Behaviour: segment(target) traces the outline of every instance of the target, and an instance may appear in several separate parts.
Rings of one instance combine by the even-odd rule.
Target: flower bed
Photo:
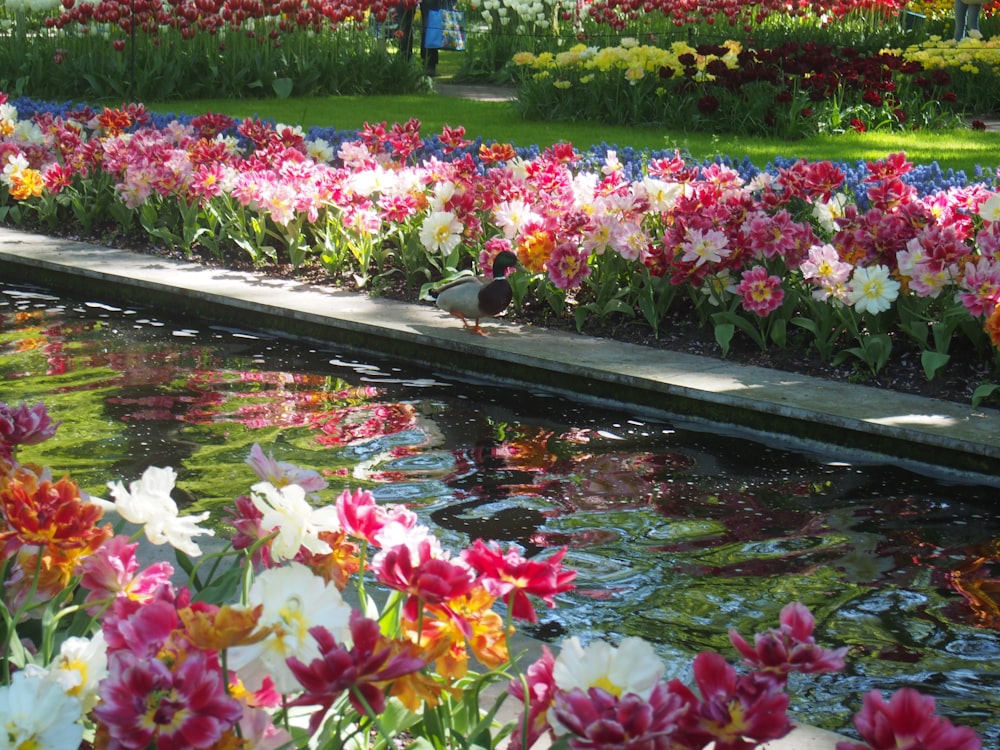
[[[579,44],[564,52],[518,53],[513,59],[519,81],[517,107],[530,120],[588,120],[624,125],[660,126],[686,132],[713,132],[779,136],[787,138],[848,131],[932,129],[959,126],[965,113],[992,112],[1000,103],[994,97],[1000,41],[963,40],[960,44],[933,36],[927,41],[899,50],[865,52],[853,46],[791,40],[769,48],[733,40],[699,44],[677,41],[665,46],[626,38],[616,47],[599,47]]]
[[[724,357],[737,334],[760,348],[807,350],[832,363],[853,362],[863,372],[878,375],[901,340],[916,348],[925,376],[934,379],[958,349],[996,367],[1000,328],[1000,201],[996,176],[945,174],[931,166],[917,169],[900,153],[866,164],[790,161],[759,170],[749,164],[695,163],[678,154],[618,152],[606,146],[582,154],[566,143],[539,153],[502,144],[469,143],[460,127],[424,140],[416,123],[370,125],[359,133],[315,131],[307,135],[295,127],[215,115],[155,121],[140,105],[100,112],[23,101],[0,105],[2,179],[0,222],[49,229],[70,221],[87,231],[96,226],[143,234],[167,247],[221,257],[237,250],[256,263],[280,259],[298,266],[313,264],[365,286],[379,276],[396,276],[410,287],[427,286],[474,266],[488,270],[500,250],[515,250],[522,267],[510,278],[517,306],[533,299],[574,320],[578,329],[613,318],[634,317],[657,333],[668,312],[685,305],[700,325],[709,326]],[[997,386],[984,381],[974,399],[988,398]]]
[[[346,490],[331,501],[321,475],[277,460],[255,445],[246,461],[256,481],[230,507],[228,540],[205,554],[196,538],[214,535],[200,525],[207,514],[182,515],[171,496],[177,476],[171,468],[149,467],[136,482],[109,481],[110,501],[83,494],[68,476],[54,481],[50,469],[21,461],[25,449],[51,438],[58,428],[42,406],[0,404],[0,476],[3,666],[0,675],[0,720],[12,747],[191,748],[396,747],[402,735],[408,747],[530,747],[545,734],[561,747],[615,750],[634,748],[745,750],[790,732],[788,680],[792,673],[821,674],[842,670],[846,649],[827,650],[815,643],[813,615],[796,602],[782,609],[779,627],[757,634],[751,643],[733,631],[729,637],[742,662],[739,670],[715,652],[701,652],[693,662],[694,686],[665,677],[665,666],[644,640],[629,637],[616,646],[568,639],[555,657],[545,648],[537,662],[522,669],[507,649],[516,621],[535,621],[537,600],[553,607],[576,575],[561,565],[564,549],[540,561],[478,538],[458,554],[451,553],[403,506],[379,506],[369,492]],[[844,740],[837,750],[882,750],[911,743],[926,750],[980,750],[978,735],[935,714],[934,700],[905,687],[886,699],[874,690],[854,720],[861,743]],[[502,726],[481,694],[490,681],[509,681],[508,694],[524,705],[521,719]],[[159,544],[173,546],[180,571],[164,560],[144,566],[139,560]]]

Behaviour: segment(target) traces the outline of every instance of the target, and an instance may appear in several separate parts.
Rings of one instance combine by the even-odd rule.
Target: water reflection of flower
[[[972,622],[979,627],[1000,629],[1000,543],[996,543],[997,548],[991,557],[980,557],[965,560],[961,565],[947,575],[948,582],[963,598],[972,612]]]
[[[356,442],[394,434],[413,428],[416,422],[416,411],[411,404],[399,402],[368,404],[336,408],[314,417],[310,424],[320,432],[316,439],[323,445],[332,446],[348,445]]]

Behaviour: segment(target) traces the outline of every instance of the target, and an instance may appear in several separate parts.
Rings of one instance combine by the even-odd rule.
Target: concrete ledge
[[[254,327],[403,358],[440,371],[471,374],[510,384],[528,383],[584,400],[629,406],[760,439],[803,447],[836,445],[849,456],[872,457],[939,473],[960,473],[986,483],[1000,484],[1000,415],[998,411],[754,367],[739,366],[722,360],[663,351],[603,339],[491,321],[489,337],[470,336],[453,318],[428,305],[401,303],[333,289],[123,251],[0,228],[0,277],[138,304],[156,306],[187,316],[246,327]]]

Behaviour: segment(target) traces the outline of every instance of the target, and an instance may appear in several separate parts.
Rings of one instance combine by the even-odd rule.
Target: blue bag
[[[465,15],[463,11],[456,11],[450,3],[441,9],[428,11],[424,20],[424,48],[429,49],[436,49],[456,51],[464,51],[466,42],[465,29]]]

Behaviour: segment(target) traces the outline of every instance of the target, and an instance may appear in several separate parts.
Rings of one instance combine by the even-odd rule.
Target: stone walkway
[[[516,100],[516,90],[515,86],[482,85],[478,84],[474,85],[435,81],[435,90],[444,96],[480,101],[494,102],[511,101]]]

